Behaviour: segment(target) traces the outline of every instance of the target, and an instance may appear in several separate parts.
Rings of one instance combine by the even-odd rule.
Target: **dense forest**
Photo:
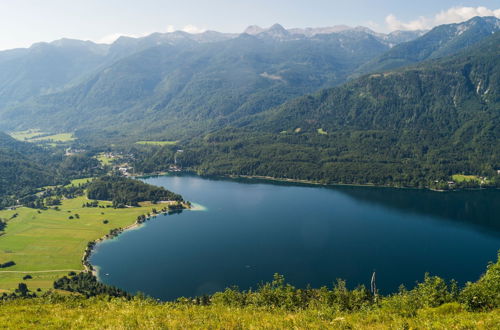
[[[59,279],[54,282],[54,288],[57,289],[81,294],[88,298],[89,297],[100,295],[106,295],[112,297],[124,297],[130,299],[131,295],[124,291],[115,287],[109,286],[102,283],[98,282],[97,278],[90,273],[81,273],[77,274],[73,272],[68,275],[70,276],[65,276]]]
[[[306,96],[239,122],[238,126],[226,128],[186,142],[183,153],[177,154],[178,164],[204,175],[249,175],[311,180],[325,183],[370,184],[447,189],[452,173],[476,174],[488,178],[481,186],[500,186],[500,178],[497,172],[500,168],[500,71],[500,34],[496,33],[475,47],[450,58],[426,62],[416,66],[385,73],[365,76],[338,88],[324,90],[314,95]],[[164,170],[172,163],[177,147],[147,148],[137,152],[134,166],[140,172]],[[455,188],[465,184],[457,183]]]
[[[0,195],[11,194],[18,192],[21,187],[31,188],[39,186],[48,185],[55,180],[55,175],[47,170],[42,164],[47,164],[48,158],[44,155],[43,150],[27,143],[20,142],[13,139],[4,133],[0,133]]]
[[[146,201],[158,202],[161,201],[183,201],[182,196],[162,188],[147,184],[140,181],[118,176],[105,176],[91,182],[88,187],[87,192],[88,199],[99,200],[105,200],[112,201],[114,206],[118,207],[122,207],[126,205],[133,206],[137,206],[139,202]]]

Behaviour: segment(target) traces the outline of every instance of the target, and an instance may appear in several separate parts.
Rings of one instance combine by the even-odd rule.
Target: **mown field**
[[[476,175],[470,175],[454,174],[456,175],[452,175],[453,182],[454,181],[459,183],[464,182],[474,182],[481,183],[482,180]]]
[[[164,146],[171,145],[175,145],[179,142],[175,141],[139,141],[135,144],[146,145]]]
[[[294,311],[288,311],[281,309],[257,308],[253,307],[237,308],[217,305],[207,306],[197,306],[174,303],[159,304],[153,301],[136,299],[131,301],[117,299],[101,298],[84,299],[76,297],[64,298],[40,298],[29,300],[19,300],[0,302],[0,323],[2,327],[20,329],[44,328],[57,329],[130,329],[138,328],[149,329],[313,329],[498,329],[500,317],[500,310],[482,313],[467,312],[457,304],[448,304],[435,308],[420,309],[416,316],[407,317],[381,309],[370,310],[352,313],[339,312],[332,309],[310,309]]]
[[[99,153],[95,158],[104,166],[111,165],[114,159],[108,156],[104,153]]]
[[[20,141],[33,142],[48,142],[61,143],[74,141],[76,139],[72,133],[66,133],[52,134],[35,129],[23,131],[13,132],[9,134],[14,138]]]
[[[34,278],[26,281],[32,289],[40,288],[44,289],[51,288],[54,280],[68,273],[69,270],[83,270],[81,259],[88,242],[100,238],[114,228],[125,227],[134,223],[139,215],[149,213],[154,206],[147,206],[121,209],[107,208],[82,208],[82,204],[90,201],[84,196],[73,199],[63,200],[59,210],[38,210],[23,207],[15,210],[6,210],[0,211],[0,218],[9,219],[4,235],[0,236],[0,263],[14,261],[17,265],[0,269],[0,290],[4,291],[14,289],[26,274],[30,274]],[[101,206],[111,205],[111,202],[99,202]],[[108,220],[107,225],[102,222]]]
[[[50,135],[31,139],[28,141],[33,142],[51,141],[54,142],[67,142],[74,141],[75,139],[72,133],[62,133],[58,134]]]
[[[42,134],[46,134],[45,133],[39,130],[35,129],[30,129],[32,130],[29,130],[13,132],[10,133],[10,136],[17,140],[22,141],[26,141],[31,139]]]

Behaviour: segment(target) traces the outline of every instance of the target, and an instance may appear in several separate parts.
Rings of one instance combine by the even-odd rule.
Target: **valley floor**
[[[23,282],[23,276],[30,274],[32,278],[25,281],[33,291],[39,287],[44,291],[51,288],[55,280],[65,275],[70,271],[83,271],[82,257],[88,243],[106,235],[114,228],[124,228],[134,223],[139,215],[151,213],[153,208],[162,208],[146,203],[141,207],[117,209],[105,207],[112,202],[98,202],[105,208],[95,207],[81,207],[90,200],[82,196],[74,199],[64,199],[58,209],[39,210],[23,207],[13,210],[6,210],[0,211],[0,218],[8,219],[4,234],[0,240],[0,262],[15,261],[15,266],[0,269],[0,293],[9,291],[17,287],[18,283]]]

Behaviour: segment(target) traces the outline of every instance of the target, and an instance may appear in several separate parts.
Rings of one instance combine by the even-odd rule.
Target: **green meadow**
[[[150,204],[140,207],[120,209],[108,208],[83,208],[82,204],[90,201],[84,196],[73,199],[63,200],[58,210],[51,209],[45,210],[32,209],[23,207],[15,210],[6,210],[0,211],[0,218],[9,219],[4,233],[0,238],[0,263],[14,261],[17,265],[0,270],[0,290],[11,290],[19,283],[26,274],[30,274],[34,279],[26,281],[31,287],[47,289],[52,287],[53,280],[65,274],[70,270],[83,270],[82,257],[88,242],[98,239],[108,233],[111,229],[128,226],[134,223],[139,215],[150,213],[155,206]],[[99,205],[106,206],[112,203],[100,201]],[[108,220],[107,225],[102,222]]]
[[[10,133],[10,136],[17,140],[22,141],[29,141],[29,140],[38,136],[46,134],[46,133],[41,131],[37,129],[31,129],[29,130],[13,132]]]
[[[51,135],[40,137],[36,137],[29,140],[31,142],[43,142],[47,141],[64,143],[65,142],[70,142],[75,140],[74,134],[70,133],[60,133],[58,134]]]
[[[99,153],[95,158],[104,166],[106,166],[111,165],[114,159],[108,156],[104,153]]]
[[[70,142],[76,140],[73,133],[66,133],[52,134],[35,129],[28,130],[15,132],[11,132],[10,136],[20,141],[30,142],[37,143],[47,142],[60,143]]]
[[[462,182],[471,182],[471,181],[480,183],[481,181],[481,180],[478,176],[474,175],[470,175],[454,174],[456,175],[452,175],[452,177],[453,181],[461,183]]]
[[[328,133],[321,128],[320,128],[318,129],[317,130],[318,134],[323,135],[328,135]]]
[[[177,141],[139,141],[135,144],[146,145],[164,146],[171,145],[175,145],[179,142]]]

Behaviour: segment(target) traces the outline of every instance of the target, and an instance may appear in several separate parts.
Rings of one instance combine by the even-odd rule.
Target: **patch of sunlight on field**
[[[82,184],[84,184],[92,181],[96,178],[81,178],[83,179],[78,179],[72,180],[70,184],[69,184],[64,187],[78,186]]]
[[[453,181],[458,182],[469,182],[473,181],[477,182],[481,182],[481,180],[478,176],[474,175],[470,175],[454,174],[456,175],[452,175],[452,177]]]
[[[100,153],[95,157],[103,166],[107,166],[112,164],[112,163],[115,158],[110,157],[105,154],[107,153]]]
[[[31,129],[29,130],[13,132],[9,133],[10,136],[15,139],[21,141],[26,141],[40,135],[46,134],[46,133],[41,131],[38,129]]]
[[[20,141],[31,142],[48,142],[59,143],[70,142],[76,140],[72,133],[65,133],[53,134],[46,132],[44,132],[38,129],[32,129],[28,130],[15,132],[11,132],[10,136]]]
[[[31,142],[44,142],[48,141],[55,142],[70,142],[76,140],[73,134],[71,133],[59,133],[61,134],[47,135],[49,136],[36,137],[29,140]]]
[[[139,141],[135,144],[146,145],[164,146],[169,145],[175,145],[179,142],[177,141]]]
[[[329,134],[321,128],[320,128],[318,129],[317,130],[318,134],[325,135]]]

